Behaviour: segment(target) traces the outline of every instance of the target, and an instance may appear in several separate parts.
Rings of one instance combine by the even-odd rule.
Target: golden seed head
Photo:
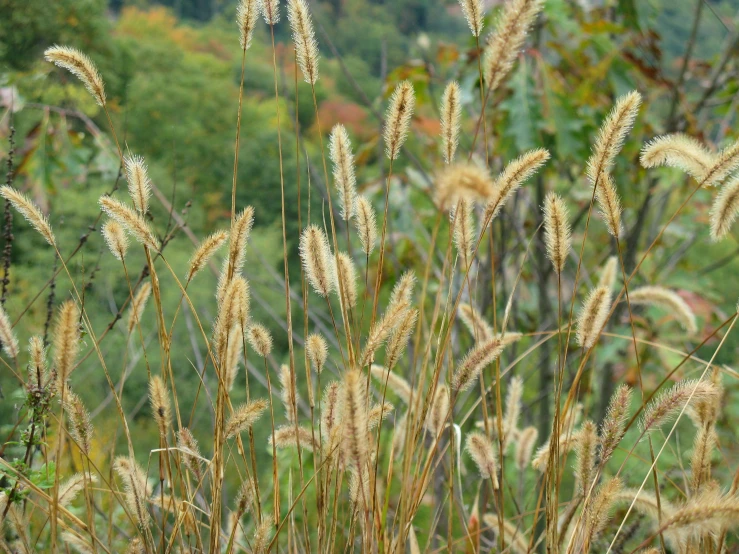
[[[171,408],[169,396],[165,385],[160,376],[153,376],[149,383],[149,397],[153,416],[157,424],[161,439],[166,440],[171,423]]]
[[[496,90],[510,72],[524,42],[528,31],[543,6],[543,0],[512,0],[505,5],[492,33],[489,37],[484,51],[483,60],[484,79],[490,92]]]
[[[373,251],[377,241],[377,229],[375,212],[370,202],[363,196],[358,196],[356,202],[357,213],[356,226],[364,254],[367,256]]]
[[[485,209],[484,221],[488,224],[499,212],[505,204],[521,185],[531,177],[550,159],[549,151],[540,148],[529,151],[509,163],[495,181]]]
[[[593,148],[593,152],[588,161],[586,174],[592,186],[596,186],[601,176],[609,174],[613,166],[616,155],[620,152],[626,136],[633,126],[641,103],[641,95],[635,90],[618,98],[613,108],[604,121],[600,129]]]
[[[314,85],[318,79],[318,46],[309,9],[305,0],[288,0],[288,19],[290,24],[298,62],[300,68],[304,79],[308,83]]]
[[[122,226],[114,220],[109,220],[102,226],[102,233],[105,241],[108,247],[115,258],[121,261],[123,261],[128,250],[129,244],[128,238]]]
[[[463,266],[461,271],[465,271],[470,262],[475,240],[475,226],[473,214],[474,206],[472,202],[468,201],[461,201],[450,215],[452,218],[453,242],[462,260]]]
[[[266,358],[270,353],[272,349],[272,337],[267,328],[260,324],[257,323],[251,324],[247,330],[247,340],[256,353],[260,356]]]
[[[129,311],[128,328],[128,332],[131,333],[136,325],[140,322],[142,316],[151,293],[151,283],[147,281],[141,284],[134,297],[131,303]]]
[[[631,304],[640,305],[651,305],[656,306],[668,311],[690,335],[697,333],[698,329],[695,315],[689,305],[675,292],[662,286],[645,286],[629,291],[629,300]]]
[[[384,138],[386,153],[390,160],[394,160],[397,158],[401,148],[407,137],[414,109],[415,99],[413,87],[409,81],[403,81],[397,85],[390,100],[385,119]]]
[[[247,50],[251,44],[253,33],[259,13],[259,0],[240,0],[237,9],[237,22],[239,27],[240,37],[240,45],[243,50]]]
[[[608,317],[611,304],[611,290],[605,287],[599,286],[591,290],[585,302],[578,318],[576,335],[578,344],[584,348],[591,348],[595,343]]]
[[[480,432],[473,432],[468,435],[465,445],[465,449],[473,460],[478,468],[482,477],[491,479],[494,489],[499,488],[497,461],[492,443],[489,438]]]
[[[80,316],[79,311],[73,300],[67,300],[60,306],[53,335],[54,363],[54,370],[61,385],[64,386],[75,366],[77,355],[79,351],[79,328]]]
[[[55,45],[46,49],[44,53],[46,61],[53,63],[58,66],[69,71],[79,79],[80,79],[90,93],[101,107],[106,104],[106,98],[103,80],[95,65],[89,57],[77,49],[69,47]]]
[[[321,334],[313,333],[308,336],[306,340],[306,352],[312,368],[316,373],[320,375],[324,368],[328,355],[328,347],[326,341]]]
[[[230,417],[225,425],[225,429],[224,433],[227,438],[231,438],[251,427],[261,416],[268,405],[266,401],[262,399],[258,399],[238,407]]]
[[[710,234],[713,241],[718,241],[726,237],[729,233],[734,222],[739,214],[739,176],[736,175],[723,185],[711,207],[710,214]]]
[[[357,279],[356,270],[352,258],[346,253],[340,252],[336,258],[334,278],[336,282],[336,291],[340,294],[342,305],[346,300],[347,307],[352,308],[356,306],[358,293],[356,283]],[[341,284],[338,283],[341,278]]]
[[[615,256],[610,256],[601,269],[598,280],[598,285],[603,286],[610,290],[613,290],[616,283],[618,266],[618,258]]]
[[[558,274],[562,272],[568,256],[571,246],[571,237],[570,226],[567,207],[563,199],[556,194],[550,192],[545,199],[543,210],[544,214],[544,220],[545,242],[547,250],[547,254],[553,265],[555,270]]]
[[[279,4],[279,0],[259,0],[260,4],[260,8],[262,15],[264,19],[267,24],[272,26],[277,24],[280,19]]]
[[[91,453],[93,428],[91,421],[90,415],[79,397],[75,393],[70,390],[66,390],[64,394],[64,408],[69,419],[69,424],[68,428],[70,435],[84,454],[88,455]]]
[[[650,168],[661,166],[675,167],[687,173],[699,182],[703,181],[716,161],[716,156],[697,140],[681,133],[658,136],[645,143],[641,152],[640,161],[643,167]]]
[[[56,241],[47,217],[41,211],[28,197],[9,185],[3,185],[0,189],[0,195],[8,201],[43,237],[51,246],[55,246]]]
[[[331,268],[331,254],[327,238],[322,229],[315,225],[310,225],[303,230],[300,239],[300,256],[309,282],[317,294],[326,298],[334,290],[335,282]]]
[[[143,157],[128,155],[124,157],[124,165],[128,186],[128,190],[134,206],[141,215],[146,214],[149,208],[149,201],[151,194],[151,181],[148,175],[148,170]]]
[[[461,112],[460,89],[459,85],[456,81],[452,81],[447,86],[444,91],[441,102],[440,111],[441,117],[440,117],[442,141],[442,148],[444,160],[447,165],[452,164],[458,144],[460,129]],[[467,0],[466,3],[477,4],[480,0]]]
[[[473,36],[478,37],[483,29],[483,18],[484,12],[482,2],[481,0],[458,0],[463,11],[464,16],[472,33]]]
[[[101,208],[106,214],[124,227],[137,241],[154,250],[158,250],[160,246],[159,242],[149,224],[140,214],[128,206],[113,198],[108,196],[102,196],[99,201]]]
[[[286,364],[280,365],[279,377],[281,388],[281,398],[286,412],[287,418],[290,423],[295,423],[297,420],[297,407],[299,402],[294,373],[291,371],[290,366]]]
[[[124,484],[125,500],[128,508],[138,525],[143,528],[148,526],[151,520],[151,517],[147,509],[147,500],[150,495],[146,474],[142,468],[138,465],[134,459],[121,456],[114,461],[114,468]]]
[[[222,246],[228,239],[228,232],[224,231],[216,231],[203,240],[193,254],[188,264],[188,269],[186,279],[188,281],[192,280],[197,273],[207,264],[210,259]]]
[[[356,180],[354,162],[354,158],[348,133],[343,125],[338,124],[333,127],[330,137],[330,157],[333,164],[333,172],[335,185],[339,193],[341,216],[346,221],[350,221],[354,215],[356,199]]]
[[[19,350],[19,345],[9,317],[8,316],[4,308],[0,304],[0,342],[6,355],[14,359],[18,356]]]

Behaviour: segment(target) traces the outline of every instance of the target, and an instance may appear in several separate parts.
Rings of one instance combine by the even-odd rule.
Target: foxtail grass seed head
[[[227,390],[230,392],[235,384],[238,374],[239,364],[242,358],[244,343],[243,329],[241,324],[237,323],[232,329],[228,340],[227,351],[225,363],[225,375],[224,379]]]
[[[280,366],[279,377],[281,388],[281,398],[286,412],[287,418],[290,423],[296,423],[298,414],[297,412],[298,398],[294,373],[286,363]]]
[[[720,491],[714,489],[698,495],[676,511],[667,521],[663,521],[660,528],[666,530],[680,546],[702,538],[717,537],[730,530],[736,529],[739,524],[739,497],[735,494],[722,495]]]
[[[448,386],[445,384],[439,384],[435,393],[432,405],[427,417],[426,426],[436,437],[446,425],[447,418],[450,416],[450,398]]]
[[[452,377],[452,389],[459,391],[463,391],[469,388],[474,382],[482,370],[498,358],[504,349],[504,345],[499,337],[495,337],[481,343],[471,349],[456,369]]]
[[[370,372],[373,377],[378,380],[381,390],[385,390],[386,383],[388,390],[393,392],[395,395],[406,403],[410,403],[413,391],[409,383],[402,377],[380,365],[373,364],[370,368]]]
[[[617,477],[613,477],[600,486],[591,501],[587,503],[585,510],[585,531],[588,543],[600,534],[607,523],[614,504],[615,498],[622,486],[621,480]]]
[[[515,448],[515,463],[519,471],[524,471],[530,462],[531,461],[532,453],[538,437],[538,431],[535,427],[531,426],[524,429],[519,433]]]
[[[394,411],[394,406],[388,402],[384,402],[381,404],[377,404],[370,409],[368,413],[368,429],[370,430],[374,429]]]
[[[611,302],[611,291],[603,286],[599,286],[591,290],[581,310],[578,318],[576,335],[578,344],[582,347],[587,349],[593,347],[607,319],[609,313]]]
[[[712,399],[717,395],[718,391],[715,385],[709,381],[687,380],[677,383],[667,391],[663,392],[646,406],[640,422],[640,427],[643,432],[648,432],[664,424],[685,409],[696,403]]]
[[[251,427],[261,416],[268,406],[266,400],[258,399],[243,405],[237,408],[228,420],[226,424],[224,433],[227,438],[231,438]]]
[[[70,547],[79,554],[95,554],[92,545],[88,539],[84,539],[71,532],[67,531],[61,534],[62,541],[68,549]]]
[[[196,274],[202,270],[212,257],[225,243],[228,239],[228,232],[224,231],[216,231],[203,240],[193,254],[188,263],[188,268],[186,276],[186,281],[191,281]]]
[[[365,391],[366,383],[360,372],[355,369],[351,369],[345,375],[342,389],[343,393],[343,419],[344,433],[343,448],[346,457],[358,472],[365,472],[365,466],[369,459],[369,450],[370,438],[369,434],[366,396]]]
[[[386,348],[385,364],[390,370],[394,368],[400,359],[404,352],[415,327],[418,314],[418,310],[414,308],[406,312],[405,316],[398,326],[393,330],[388,341]]]
[[[484,10],[481,0],[459,0],[464,16],[471,31],[473,36],[479,37],[483,27],[483,22]]]
[[[93,474],[77,473],[60,484],[58,496],[60,505],[65,506],[69,506],[83,489],[86,482],[94,484],[98,482],[97,476]]]
[[[523,391],[523,380],[520,376],[516,376],[511,379],[507,392],[503,422],[504,441],[504,445],[510,444],[513,437],[517,434],[519,421],[521,412],[521,407]]]
[[[547,250],[547,254],[553,265],[556,272],[560,274],[564,268],[571,246],[571,235],[568,211],[566,205],[561,197],[554,193],[550,192],[545,199],[543,208],[544,216],[544,220],[545,242]]]
[[[53,63],[58,66],[69,71],[81,81],[100,106],[105,106],[106,102],[106,98],[103,80],[95,65],[89,57],[77,49],[63,46],[56,45],[46,49],[44,53],[46,61]]]
[[[237,494],[235,502],[235,511],[239,519],[246,513],[251,511],[253,509],[254,495],[254,484],[248,477],[242,484]]]
[[[188,428],[182,428],[177,434],[177,444],[184,463],[198,481],[202,479],[203,474],[202,469],[203,460],[200,451],[198,443]]]
[[[636,90],[618,98],[615,105],[602,124],[595,142],[592,153],[587,163],[586,173],[591,185],[595,186],[603,174],[609,174],[613,166],[616,155],[620,152],[626,136],[633,126],[641,103],[641,96]]]
[[[68,429],[70,435],[83,453],[89,456],[91,452],[92,444],[93,427],[91,421],[90,415],[78,395],[68,389],[64,395],[64,408],[67,414],[69,421]]]
[[[316,40],[312,21],[309,9],[305,0],[288,0],[288,18],[290,25],[295,46],[296,54],[299,66],[305,82],[314,85],[318,79],[318,45]]]
[[[125,499],[128,509],[139,527],[144,528],[148,526],[151,520],[151,516],[147,510],[147,499],[150,497],[146,474],[133,458],[121,457],[117,457],[114,463],[114,469],[121,479],[124,485]]]
[[[322,335],[314,333],[307,337],[306,342],[306,352],[312,368],[319,376],[323,372],[328,355],[328,346],[326,341]]]
[[[474,163],[456,163],[444,167],[436,176],[434,186],[434,201],[441,210],[452,210],[462,201],[486,202],[494,193],[494,181],[487,170]]]
[[[0,304],[0,342],[4,351],[8,357],[14,359],[18,356],[19,350],[19,345],[9,317],[8,316],[4,308]]]
[[[453,213],[453,219],[452,223],[453,231],[453,241],[455,246],[464,266],[462,270],[464,271],[470,262],[476,236],[473,212],[474,208],[472,202],[461,201]]]
[[[606,226],[609,233],[616,238],[620,237],[622,230],[621,218],[622,208],[619,196],[612,178],[609,174],[603,173],[598,180],[595,195],[596,200],[599,205],[599,212]]]
[[[400,310],[404,310],[412,303],[413,293],[416,282],[416,277],[413,270],[407,270],[402,275],[393,288],[385,314],[386,315],[394,314]]]
[[[331,254],[327,238],[323,230],[315,225],[310,225],[303,230],[300,239],[300,256],[309,282],[318,296],[327,297],[334,290],[335,282],[331,268]]]
[[[105,241],[113,256],[120,261],[123,261],[129,248],[129,243],[128,238],[122,226],[117,222],[113,220],[108,220],[103,224],[102,233]]]
[[[604,419],[601,425],[599,440],[599,456],[601,465],[604,465],[610,458],[623,438],[625,431],[625,427],[628,416],[628,411],[631,398],[631,389],[626,385],[621,385],[612,396]]]
[[[253,554],[265,554],[271,538],[274,521],[272,516],[263,514],[261,523],[257,524],[254,533],[254,537],[252,543],[252,550]]]
[[[138,213],[128,206],[113,198],[108,196],[102,196],[99,201],[102,210],[110,217],[120,224],[140,243],[154,250],[159,250],[159,242],[147,221]]]
[[[340,252],[335,260],[335,274],[334,278],[336,282],[335,288],[337,292],[341,297],[342,305],[345,299],[348,308],[353,308],[356,306],[358,293],[356,284],[357,280],[356,270],[352,258],[346,253]],[[338,283],[341,278],[341,285]]]
[[[363,196],[358,196],[356,202],[357,213],[356,224],[358,235],[362,246],[362,250],[366,256],[369,256],[374,249],[377,241],[377,232],[376,217],[374,209],[369,201]]]
[[[338,124],[333,127],[330,136],[329,150],[333,168],[333,173],[335,185],[339,193],[339,201],[342,219],[349,221],[354,217],[356,200],[356,185],[355,166],[351,143],[344,125]]]
[[[594,476],[597,441],[596,425],[591,421],[586,421],[582,426],[575,447],[576,458],[575,473],[579,489],[581,494],[587,494]]]
[[[483,478],[490,478],[494,489],[499,489],[497,460],[492,443],[489,438],[480,432],[473,432],[468,435],[465,445],[466,450],[478,468]]]
[[[276,429],[274,436],[274,443],[277,449],[294,448],[298,447],[312,452],[312,435],[311,430],[301,426],[296,429],[295,424],[291,422]],[[269,442],[270,447],[272,444],[272,438],[270,435]]]
[[[124,157],[124,165],[128,187],[129,194],[136,210],[142,215],[147,213],[149,208],[149,201],[151,194],[151,181],[148,174],[148,170],[143,157],[128,155]]]
[[[260,0],[239,0],[237,8],[237,19],[240,35],[240,45],[243,51],[249,49],[252,41],[253,33],[259,14],[259,6]]]
[[[151,292],[151,283],[147,281],[141,284],[134,297],[130,305],[128,323],[128,332],[131,333],[135,327],[140,321],[149,299]]]
[[[137,537],[132,538],[126,551],[126,554],[145,554],[145,548],[140,538]]]
[[[33,387],[42,387],[47,385],[49,376],[48,372],[47,351],[43,338],[40,336],[34,336],[29,339],[28,350],[30,359],[28,367],[29,379],[29,383],[33,383]]]
[[[598,280],[598,285],[613,291],[617,279],[618,259],[616,256],[610,256],[601,269]]]
[[[456,81],[452,81],[446,86],[441,100],[440,113],[440,117],[442,141],[442,149],[445,163],[449,165],[453,163],[459,140],[461,113],[461,93],[459,85]],[[478,4],[479,0],[460,0],[463,4]]]
[[[658,286],[645,286],[630,291],[629,298],[631,304],[638,305],[652,305],[668,311],[672,317],[674,317],[687,332],[692,335],[697,333],[698,329],[695,315],[693,311],[683,298],[673,291],[664,287]]]
[[[249,300],[249,286],[246,280],[242,276],[238,276],[233,278],[225,289],[223,301],[220,303],[214,327],[213,335],[215,347],[215,352],[220,362],[225,361],[225,357],[227,353],[228,340],[232,330],[237,325],[241,325],[248,320]]]
[[[280,20],[279,0],[259,0],[261,13],[267,25],[275,26]]]
[[[246,248],[253,224],[254,220],[254,207],[248,206],[238,214],[234,220],[229,237],[230,237],[228,258],[229,280],[235,274],[241,273],[246,257]]]
[[[458,310],[458,316],[461,321],[467,328],[476,342],[480,342],[491,339],[494,334],[492,327],[483,319],[476,309],[469,304],[464,303],[460,303]]]
[[[484,50],[483,63],[484,79],[490,92],[496,90],[510,72],[522,47],[529,29],[534,22],[544,3],[542,0],[512,0],[506,3]]]
[[[710,233],[713,241],[718,241],[726,237],[729,233],[734,222],[739,214],[739,175],[735,175],[727,183],[723,185],[711,207],[710,214]]]
[[[171,407],[169,395],[163,380],[158,376],[153,376],[149,382],[149,398],[153,416],[159,430],[160,438],[166,441],[171,424]]]
[[[271,335],[267,328],[260,324],[251,324],[247,330],[246,336],[247,340],[254,351],[261,357],[266,358],[271,352],[273,343]]]
[[[522,184],[535,174],[550,158],[550,154],[547,150],[539,148],[525,153],[509,163],[495,181],[485,209],[485,221],[488,222],[495,218],[505,204]]]
[[[53,335],[54,367],[59,380],[62,385],[68,380],[71,373],[75,366],[80,344],[79,324],[80,318],[79,310],[73,300],[67,300],[60,306]]]
[[[34,228],[51,246],[56,246],[56,240],[47,217],[41,211],[28,197],[9,185],[3,185],[0,189],[0,195],[8,201]]]
[[[706,175],[700,183],[704,186],[712,186],[717,185],[722,182],[739,167],[739,141],[736,142],[718,152],[714,163],[709,169]]]
[[[407,137],[414,109],[415,101],[415,96],[413,87],[409,81],[403,81],[397,85],[390,99],[385,119],[384,138],[386,154],[391,161],[396,159]]]
[[[340,416],[341,417],[343,402],[343,397],[342,384],[333,380],[325,388],[321,403],[321,433],[325,441],[329,441],[334,432],[341,424]]]
[[[641,165],[646,168],[652,168],[662,166],[678,168],[691,176],[699,182],[703,181],[716,161],[716,157],[705,146],[695,139],[686,135],[678,133],[660,136],[644,144],[640,158]]]

